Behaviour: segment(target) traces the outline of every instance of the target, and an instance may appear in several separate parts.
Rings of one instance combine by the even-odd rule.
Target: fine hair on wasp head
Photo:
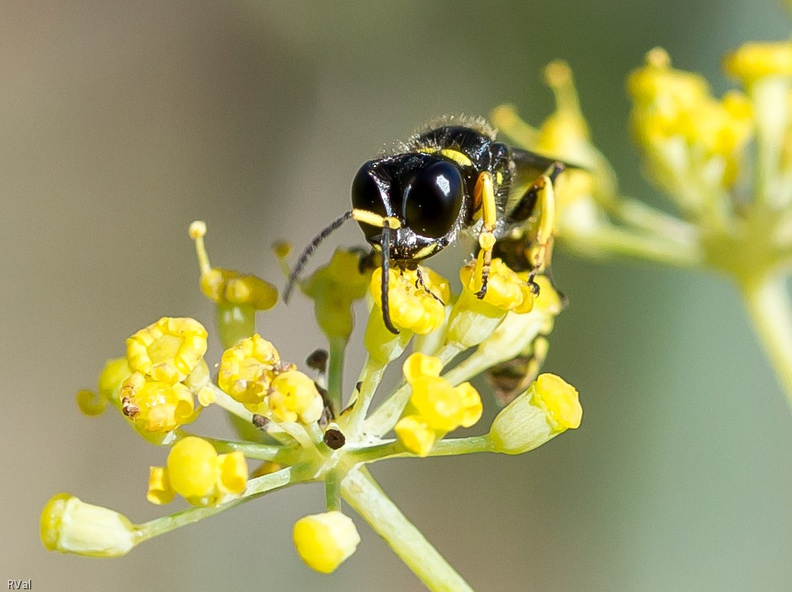
[[[399,227],[400,223],[396,219],[389,217],[384,217],[369,211],[354,209],[348,211],[321,230],[303,250],[287,282],[283,296],[283,302],[287,304],[295,284],[299,279],[308,261],[321,243],[332,233],[339,228],[347,221],[353,218],[360,222],[364,222],[382,228],[381,250],[382,258],[381,300],[382,306],[383,321],[387,329],[394,334],[399,334],[398,330],[394,327],[390,318],[388,297],[389,285],[389,274],[391,258],[390,254],[392,246],[393,236],[391,231]]]

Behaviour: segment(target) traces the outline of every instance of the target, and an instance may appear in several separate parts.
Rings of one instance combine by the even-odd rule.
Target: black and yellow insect
[[[553,159],[497,142],[495,131],[482,119],[469,119],[458,123],[448,119],[424,132],[414,135],[394,153],[366,162],[357,173],[352,184],[352,208],[323,230],[302,253],[291,275],[283,297],[287,299],[294,283],[314,250],[329,234],[351,218],[358,222],[368,242],[382,257],[382,307],[384,323],[391,332],[399,333],[391,323],[388,305],[388,268],[412,269],[453,242],[461,231],[469,231],[477,235],[483,261],[479,298],[485,297],[493,250],[497,241],[518,228],[520,237],[528,237],[524,254],[526,265],[534,274],[543,269],[549,256],[555,213],[552,184],[564,168],[563,164]]]

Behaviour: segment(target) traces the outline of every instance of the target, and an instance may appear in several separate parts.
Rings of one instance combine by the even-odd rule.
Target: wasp
[[[289,279],[284,295],[286,301],[309,258],[324,239],[348,220],[356,220],[372,248],[382,256],[382,311],[384,324],[392,333],[399,333],[390,320],[388,301],[389,268],[415,269],[420,262],[436,254],[454,242],[463,230],[476,235],[483,261],[478,298],[485,297],[494,247],[499,239],[515,236],[527,237],[522,255],[531,274],[529,281],[536,290],[533,275],[543,270],[549,259],[552,242],[555,208],[552,186],[566,166],[559,161],[496,141],[496,131],[483,119],[464,120],[457,123],[451,118],[412,137],[393,153],[365,162],[355,175],[351,188],[352,208],[323,229],[303,251]]]

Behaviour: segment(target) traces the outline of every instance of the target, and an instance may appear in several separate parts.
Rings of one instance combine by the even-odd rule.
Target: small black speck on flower
[[[345,442],[345,437],[341,431],[335,428],[331,428],[325,431],[324,438],[324,442],[329,448],[333,450],[337,450],[344,446]]]
[[[264,429],[270,421],[267,417],[259,414],[253,414],[252,421],[254,426],[260,429]]]

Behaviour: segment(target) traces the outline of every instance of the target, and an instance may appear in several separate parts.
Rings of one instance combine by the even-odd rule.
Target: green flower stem
[[[343,429],[346,428],[352,436],[359,434],[364,419],[369,408],[374,395],[385,371],[387,365],[374,362],[370,357],[366,362],[359,378],[360,388],[357,398],[346,422],[343,422],[343,416],[339,421]]]
[[[369,435],[380,436],[388,432],[395,426],[410,398],[412,392],[410,386],[404,383],[378,408],[364,422],[363,431]],[[458,347],[446,344],[435,355],[441,359],[443,366],[447,365],[460,351]]]
[[[792,410],[792,310],[783,274],[772,272],[762,277],[754,278],[742,283],[741,287],[744,301],[757,333],[786,395],[788,404]]]
[[[339,473],[335,470],[331,470],[325,477],[325,486],[326,506],[328,511],[341,511],[341,481]]]
[[[452,456],[485,452],[494,452],[494,447],[488,434],[483,436],[473,436],[461,438],[444,439],[436,443],[429,454],[430,457]],[[386,440],[379,444],[348,453],[348,457],[355,462],[367,463],[385,459],[400,458],[416,458],[415,454],[404,450],[403,446],[396,440]]]
[[[788,123],[788,110],[787,106],[790,83],[786,77],[777,76],[764,78],[751,84],[748,89],[749,95],[755,106],[754,110],[756,127],[756,165],[754,169],[754,192],[758,204],[767,205],[779,210],[789,204],[779,203],[774,198],[778,195],[773,181],[778,179],[779,160]]]
[[[279,423],[273,422],[268,425],[267,433],[276,438],[284,434],[289,436],[301,446],[306,449],[314,449],[314,436],[301,424],[294,422],[287,422]],[[278,427],[281,431],[280,435],[278,432]]]
[[[444,374],[442,376],[454,386],[456,386],[480,374],[489,368],[500,362],[502,360],[495,360],[492,356],[477,350],[466,359]]]
[[[216,324],[222,345],[226,349],[230,348],[243,339],[247,338],[256,333],[256,325],[255,321],[256,311],[252,304],[241,304],[219,303],[216,306]]]
[[[346,457],[353,463],[367,463],[385,459],[396,458],[404,456],[415,456],[411,453],[407,453],[399,442],[394,439],[389,439],[377,444],[346,453]]]
[[[334,412],[337,414],[343,409],[342,395],[343,391],[343,374],[345,351],[347,343],[347,338],[335,336],[330,338],[329,343],[330,352],[328,372],[327,393],[328,399],[332,404]]]
[[[218,506],[190,508],[170,515],[161,517],[136,526],[136,530],[138,537],[138,543],[172,531],[176,529],[215,515],[258,497],[270,491],[282,488],[290,484],[310,480],[312,473],[310,466],[303,465],[288,468],[250,480],[243,496]]]
[[[591,256],[604,255],[621,255],[641,259],[648,260],[685,268],[700,267],[704,261],[704,255],[698,247],[648,235],[637,234],[616,226],[604,226],[593,232],[573,236],[561,236],[566,245],[583,255]]]
[[[626,224],[654,236],[666,237],[672,241],[688,245],[691,250],[696,249],[698,241],[697,236],[698,232],[695,226],[675,216],[664,213],[640,201],[630,198],[622,197],[615,200],[613,213]]]
[[[471,436],[462,438],[444,439],[436,444],[430,453],[430,456],[451,456],[487,452],[494,452],[494,446],[489,435]]]
[[[197,436],[212,444],[219,453],[226,453],[240,451],[249,459],[267,461],[272,461],[285,464],[293,464],[296,460],[300,458],[300,450],[295,447],[286,447],[282,446],[261,444],[252,442],[225,440],[203,436]],[[183,430],[184,436],[193,435]]]
[[[300,425],[295,423],[271,424],[267,432],[270,436],[287,446],[296,441],[303,446],[312,446],[310,437]],[[252,424],[254,414],[247,409],[243,405],[232,398],[224,391],[215,385],[210,383],[207,387],[213,390],[215,397],[215,404],[241,419],[248,424]]]
[[[353,468],[341,482],[341,491],[344,498],[390,546],[430,590],[437,592],[464,592],[473,590],[427,540],[423,535],[401,512],[379,487],[364,468]]]
[[[411,395],[412,391],[410,385],[406,383],[402,383],[392,395],[365,420],[363,430],[366,434],[377,436],[381,436],[391,430],[398,420]]]
[[[309,424],[305,425],[305,430],[310,437],[315,448],[323,444],[324,440],[324,434],[319,426],[316,422],[314,422]]]
[[[224,391],[211,382],[207,387],[213,391],[215,398],[214,403],[228,412],[235,415],[247,423],[252,423],[253,414],[240,403],[232,398]]]

